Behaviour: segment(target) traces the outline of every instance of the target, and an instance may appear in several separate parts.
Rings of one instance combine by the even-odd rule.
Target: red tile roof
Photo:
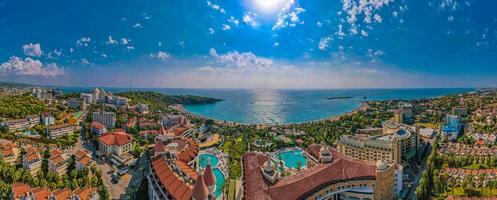
[[[316,188],[336,180],[342,180],[354,178],[374,179],[376,175],[376,167],[374,163],[348,158],[335,150],[330,148],[334,161],[327,164],[319,164],[299,174],[283,178],[279,180],[273,185],[269,187],[262,176],[260,170],[262,165],[268,159],[265,155],[258,153],[246,153],[242,158],[244,174],[244,198],[248,200],[257,199],[295,199],[304,198],[306,194]]]
[[[19,198],[23,196],[28,196],[30,191],[30,189],[29,185],[20,183],[13,183],[11,187],[12,189],[12,193],[14,198]]]
[[[197,181],[192,190],[192,197],[195,199],[204,200],[202,199],[207,199],[208,195],[209,195],[209,191],[204,181],[203,176],[200,175]]]
[[[50,157],[50,161],[54,162],[57,166],[59,164],[61,163],[65,160],[64,159],[62,156],[59,155],[51,158]]]
[[[15,155],[14,154],[14,153],[13,149],[4,149],[0,151],[2,152],[1,153],[3,157],[7,157]]]
[[[43,188],[39,187],[31,190],[31,192],[34,197],[34,199],[39,200],[48,200],[51,194],[51,193],[49,188]]]
[[[106,133],[100,136],[99,141],[109,146],[114,145],[121,146],[127,144],[132,141],[132,136],[124,132],[108,132],[110,133]]]
[[[74,193],[78,196],[80,200],[89,200],[91,195],[93,191],[90,187],[87,187],[83,188],[79,188],[74,191]]]
[[[211,167],[210,162],[209,162],[206,167],[204,171],[204,175],[203,176],[205,183],[207,186],[211,186],[215,184],[216,182],[216,178],[215,178]]]
[[[67,188],[63,189],[58,189],[54,191],[53,190],[53,194],[55,198],[55,199],[60,200],[71,200],[72,198],[72,194],[73,194],[71,190]]]
[[[32,161],[36,159],[41,159],[41,157],[39,153],[37,152],[34,152],[26,154],[26,158],[28,161]]]
[[[105,128],[105,126],[98,122],[94,121],[91,123],[91,127],[97,129],[101,129]]]
[[[90,157],[86,156],[83,156],[79,158],[78,161],[80,163],[86,166],[89,166],[91,164],[92,160]]]
[[[72,127],[73,125],[68,123],[64,123],[64,124],[53,125],[49,126],[50,131],[51,130],[64,128],[68,127]]]
[[[174,172],[166,162],[163,156],[159,156],[159,157],[151,161],[152,168],[152,172],[158,177],[157,179],[162,188],[167,190],[171,195],[173,199],[182,200],[190,200],[192,193],[192,187],[188,184],[183,182]]]
[[[52,149],[50,152],[51,157],[54,157],[62,155],[63,153],[61,150],[57,149]]]

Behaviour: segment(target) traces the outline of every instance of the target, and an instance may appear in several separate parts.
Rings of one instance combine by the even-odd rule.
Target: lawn
[[[229,181],[228,194],[227,192],[228,196],[227,195],[228,199],[229,200],[233,200],[237,197],[235,197],[236,189],[236,179],[230,179]]]
[[[472,164],[463,168],[468,169],[488,169],[489,167],[487,165],[483,164]]]
[[[436,124],[432,123],[417,123],[417,125],[425,127],[430,128],[437,130],[438,128],[438,126]]]

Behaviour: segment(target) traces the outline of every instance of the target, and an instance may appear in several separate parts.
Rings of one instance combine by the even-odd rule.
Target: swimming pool
[[[210,163],[213,168],[218,165],[219,161],[219,160],[215,155],[209,154],[202,154],[198,156],[199,166],[201,169],[205,168],[209,159],[210,159]]]
[[[215,168],[214,170],[213,168],[213,172],[216,178],[216,189],[214,193],[215,198],[217,199],[223,193],[223,189],[225,181],[225,178],[223,174],[219,168]]]
[[[284,161],[284,165],[286,168],[290,168],[295,169],[299,167],[302,167],[300,168],[307,166],[307,159],[305,155],[304,154],[303,150],[299,149],[295,150],[291,150],[278,153],[277,158],[283,161]]]
[[[217,167],[219,160],[215,155],[206,153],[208,154],[202,154],[198,156],[199,167],[203,170],[206,166],[209,159],[210,159],[210,163],[213,170],[214,175],[216,179],[216,189],[214,193],[214,195],[216,199],[220,197],[223,192],[224,185],[225,183],[225,179],[224,175],[221,170]]]

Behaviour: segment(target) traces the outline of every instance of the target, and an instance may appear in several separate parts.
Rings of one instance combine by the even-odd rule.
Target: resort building
[[[15,200],[25,200],[30,199],[31,195],[30,194],[30,186],[27,184],[17,183],[13,183],[11,186],[11,192],[10,199]]]
[[[22,156],[23,168],[29,171],[33,175],[37,174],[37,173],[41,168],[42,158],[40,154],[38,149],[31,147],[29,147],[28,149],[27,147],[26,154]]]
[[[443,126],[442,131],[443,136],[450,140],[456,140],[461,132],[462,132],[462,126],[461,119],[459,116],[453,115],[447,115],[446,120],[447,121],[446,125]]]
[[[40,123],[40,117],[38,116],[28,116],[28,117],[20,119],[10,120],[7,121],[2,124],[7,127],[10,132],[17,132],[29,129]]]
[[[68,107],[72,108],[73,109],[80,109],[84,110],[86,106],[85,102],[83,100],[76,98],[71,98],[67,100],[67,103]]]
[[[61,155],[55,155],[57,156],[52,156],[49,160],[48,165],[49,163],[48,168],[50,172],[56,173],[59,175],[66,173],[67,168],[68,164],[66,159]]]
[[[137,104],[135,107],[136,112],[140,113],[141,114],[148,114],[149,110],[149,109],[148,105],[144,104]]]
[[[76,161],[75,160],[76,164],[75,165],[77,170],[81,170],[85,168],[88,168],[94,163],[92,159],[91,158],[91,153],[85,150],[79,150],[73,155],[75,155]]]
[[[95,135],[99,136],[107,132],[108,131],[106,127],[102,124],[98,122],[95,121],[91,123],[91,133],[95,134]]]
[[[92,116],[93,118],[93,122],[97,122],[103,125],[108,128],[113,128],[115,127],[116,119],[116,114],[113,112],[93,112]]]
[[[435,130],[431,128],[421,128],[420,130],[419,128],[419,133],[420,137],[427,139],[432,139],[436,134]]]
[[[440,154],[445,154],[466,155],[487,156],[493,156],[497,155],[497,147],[493,146],[490,148],[484,145],[469,145],[458,143],[445,143],[438,150]]]
[[[164,127],[168,129],[174,126],[180,125],[184,125],[184,126],[188,125],[188,121],[186,117],[182,115],[165,115],[164,117],[163,115],[161,122]]]
[[[395,161],[400,164],[404,161],[409,160],[415,156],[419,147],[419,136],[417,131],[413,130],[414,128],[401,124],[395,124],[388,121],[383,123],[383,135],[365,137],[367,136],[342,135],[337,142],[337,147],[338,151],[346,155],[357,159],[371,161],[382,160]]]
[[[126,133],[122,132],[109,132],[104,134],[99,137],[99,149],[97,153],[101,156],[103,156],[108,159],[114,164],[118,166],[123,165],[127,165],[132,161],[132,157],[129,153],[133,147],[133,140],[132,136]]]
[[[87,104],[91,104],[94,103],[93,100],[93,94],[87,93],[82,93],[81,92],[80,97],[82,100],[83,101]]]
[[[46,126],[47,126],[55,124],[55,118],[49,113],[45,112],[41,114],[40,118],[41,124],[45,125]]]
[[[15,200],[98,200],[99,198],[98,192],[96,189],[89,187],[81,188],[77,188],[73,191],[67,188],[61,189],[57,189],[52,191],[47,187],[41,187],[31,188],[28,184],[18,183],[12,183],[11,190],[10,199]]]
[[[50,100],[52,99],[54,95],[54,91],[41,88],[33,88],[32,91],[32,96],[33,96],[39,99],[44,100]]]
[[[16,144],[11,142],[1,142],[0,145],[0,158],[6,163],[12,165],[16,164],[16,161],[18,157],[19,151]]]
[[[331,148],[320,145],[311,145],[307,150],[308,155],[312,155],[313,159],[320,160],[320,163],[301,172],[290,176],[281,177],[279,169],[272,159],[263,154],[255,152],[250,152],[243,155],[242,160],[243,177],[242,181],[243,187],[243,199],[249,200],[258,199],[278,200],[281,199],[360,199],[391,200],[396,198],[402,187],[402,167],[393,161],[389,162],[382,160],[376,162],[363,161],[348,157]]]
[[[178,137],[161,135],[156,138],[155,146],[150,154],[151,158],[149,168],[149,174],[147,175],[149,199],[157,200],[162,199],[206,200],[217,199],[222,199],[222,196],[216,196],[215,191],[221,188],[216,188],[216,178],[209,161],[202,173],[198,173],[190,166],[195,166],[195,162],[198,154],[198,144],[189,139]]]
[[[64,124],[54,125],[47,127],[46,132],[50,139],[56,139],[66,135],[72,134],[74,132],[75,126],[67,123]]]

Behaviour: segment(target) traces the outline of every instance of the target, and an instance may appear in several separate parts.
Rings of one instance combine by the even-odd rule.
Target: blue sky
[[[334,88],[397,87],[484,87],[497,85],[497,14],[492,9],[497,6],[497,2],[490,0],[307,0],[183,0],[179,1],[161,0],[121,0],[99,1],[54,0],[50,1],[0,0],[0,80],[55,85],[80,86],[231,88]]]

